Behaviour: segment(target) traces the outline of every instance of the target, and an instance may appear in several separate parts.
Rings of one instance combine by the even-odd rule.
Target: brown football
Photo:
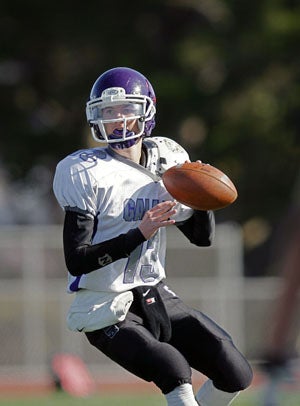
[[[223,208],[234,202],[238,196],[236,187],[226,174],[212,165],[202,163],[198,162],[187,162],[183,164],[179,164],[168,169],[162,176],[163,182],[167,190],[177,201],[195,209],[202,210],[215,210]]]

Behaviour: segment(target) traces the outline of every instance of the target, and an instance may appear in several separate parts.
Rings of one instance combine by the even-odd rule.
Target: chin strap
[[[113,143],[110,143],[110,146],[114,149],[125,149],[129,148],[135,144],[139,138],[139,137],[128,140],[126,140]],[[123,135],[123,130],[119,130],[115,129],[112,134],[111,134],[107,137],[110,139],[112,139],[117,138],[115,139],[121,138],[119,137]],[[134,133],[134,132],[126,130],[126,137],[130,137],[135,134]]]

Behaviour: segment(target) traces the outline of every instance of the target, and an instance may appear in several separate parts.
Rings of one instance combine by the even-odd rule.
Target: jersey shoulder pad
[[[82,149],[70,154],[63,159],[58,163],[56,168],[56,172],[63,172],[65,175],[70,174],[82,173],[83,171],[91,177],[93,177],[94,171],[96,171],[99,166],[103,161],[107,160],[108,155],[105,149],[99,148],[93,148],[89,149]]]
[[[147,151],[150,162],[147,163],[147,166],[154,165],[156,166],[156,170],[161,176],[166,170],[175,165],[184,163],[185,161],[189,160],[189,156],[186,150],[179,144],[175,141],[166,137],[157,136],[157,137],[146,138],[143,142],[147,149]]]
[[[95,215],[97,209],[96,205],[97,195],[96,174],[94,171],[99,162],[99,158],[104,160],[106,156],[101,151],[101,149],[89,149],[85,150],[81,150],[69,155],[58,163],[55,173],[53,183],[53,189],[55,196],[62,208],[76,208],[82,211],[91,213]]]
[[[63,164],[65,166],[72,166],[77,164],[81,164],[81,165],[86,163],[86,166],[89,166],[89,164],[94,165],[99,161],[104,160],[107,158],[108,154],[105,148],[92,148],[88,149],[82,149],[74,152],[69,155],[62,160],[59,164]]]

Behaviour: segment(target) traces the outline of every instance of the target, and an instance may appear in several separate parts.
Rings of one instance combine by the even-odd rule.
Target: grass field
[[[64,393],[53,393],[53,394],[34,396],[27,396],[23,397],[19,395],[16,399],[12,396],[4,398],[0,397],[0,405],[3,406],[77,406],[81,405],[88,406],[167,406],[163,396],[156,394],[131,395],[127,394],[123,396],[119,395],[103,395],[99,394],[96,396],[88,398],[74,398]],[[234,406],[262,406],[262,393],[259,391],[250,391],[240,395],[238,399],[235,401]],[[280,406],[300,406],[300,393],[291,393],[283,392],[281,397]]]

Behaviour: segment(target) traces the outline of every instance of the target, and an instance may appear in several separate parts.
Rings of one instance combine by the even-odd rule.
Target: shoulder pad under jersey
[[[164,137],[151,137],[143,139],[143,143],[147,150],[147,168],[156,173],[157,174],[162,175],[166,170],[175,165],[181,164],[190,159],[188,154],[183,147],[182,147],[175,141],[171,139]]]

